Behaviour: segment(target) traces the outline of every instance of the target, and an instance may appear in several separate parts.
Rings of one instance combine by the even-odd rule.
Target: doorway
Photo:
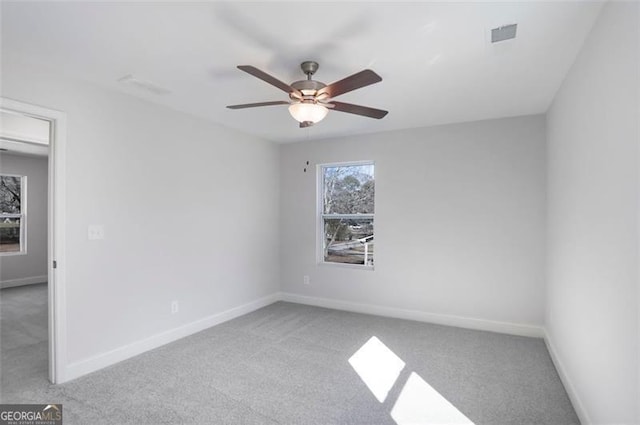
[[[3,250],[0,260],[7,260],[14,256],[22,260],[42,249],[43,265],[42,271],[33,276],[11,279],[6,286],[17,286],[36,283],[32,280],[47,280],[46,288],[40,287],[41,297],[45,297],[47,326],[46,331],[47,341],[46,366],[48,379],[53,383],[64,382],[66,335],[65,317],[64,240],[64,209],[65,201],[64,148],[66,140],[66,113],[6,98],[0,98],[0,147],[4,156],[17,164],[37,163],[37,157],[46,165],[46,188],[42,188],[44,199],[39,209],[46,208],[46,215],[41,221],[46,221],[46,236],[37,241],[30,232],[37,232],[37,224],[30,224],[29,217],[33,211],[37,216],[37,205],[29,205],[30,189],[35,189],[36,177],[30,178],[27,172],[20,172],[17,165],[12,169],[2,170],[7,190],[12,189],[18,199],[3,210],[4,233]],[[37,285],[21,286],[23,293],[38,293]],[[46,160],[42,154],[46,152]]]

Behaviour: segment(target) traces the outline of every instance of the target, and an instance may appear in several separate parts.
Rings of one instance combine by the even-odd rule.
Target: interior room
[[[640,424],[640,3],[612,0],[539,2],[1,2],[0,114],[2,133],[1,176],[28,206],[3,201],[0,264],[0,419],[35,404],[67,424],[554,424]],[[21,142],[29,149],[42,149],[24,129],[20,139],[12,126],[25,117],[46,124],[47,154],[10,151]],[[36,214],[43,231],[26,221]],[[13,261],[23,261],[26,271],[18,272]]]
[[[48,158],[50,122],[23,115],[0,110],[2,126],[0,130],[0,315],[0,338],[2,350],[2,371],[0,382],[3,387],[17,379],[23,380],[30,376],[47,376],[48,328],[48,258]]]

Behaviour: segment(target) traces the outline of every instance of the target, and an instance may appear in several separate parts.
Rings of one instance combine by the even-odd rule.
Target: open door
[[[48,309],[48,360],[49,380],[53,383],[60,383],[65,381],[64,373],[66,365],[66,343],[65,264],[65,216],[64,212],[65,198],[65,165],[66,115],[62,112],[37,106],[6,98],[0,98],[0,116],[28,117],[49,122],[48,186],[47,216],[48,226],[47,245]],[[10,145],[17,142],[11,135],[0,131],[0,142]],[[27,144],[26,149],[38,149],[37,143]],[[0,124],[0,129],[5,127]]]

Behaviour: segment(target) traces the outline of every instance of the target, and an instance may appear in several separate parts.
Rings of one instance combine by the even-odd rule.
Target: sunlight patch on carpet
[[[349,360],[349,362],[356,372],[371,391],[379,402],[383,403],[405,365],[405,362],[376,337],[372,336]]]
[[[398,425],[414,425],[418,424],[429,425],[474,425],[474,423],[468,418],[420,376],[414,372],[412,372],[398,398],[391,412],[391,416]]]

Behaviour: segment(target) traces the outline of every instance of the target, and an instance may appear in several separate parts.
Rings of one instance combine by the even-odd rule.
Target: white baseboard
[[[592,423],[582,402],[567,372],[559,356],[551,337],[545,329],[544,340],[552,360],[568,395],[582,425],[588,425]]]
[[[395,318],[411,320],[443,325],[522,336],[543,338],[544,332],[542,327],[530,325],[496,321],[481,319],[411,310],[402,309],[331,299],[306,296],[289,293],[281,293],[281,300],[296,303],[328,308]]]
[[[288,293],[276,293],[248,303],[149,337],[95,356],[67,365],[65,369],[63,383],[135,356],[251,312],[281,300],[296,303],[382,316],[419,321],[451,326],[531,337],[544,337],[544,332],[541,327],[480,319],[430,313],[420,311],[399,309],[323,298],[311,297]]]
[[[219,324],[251,312],[276,302],[280,299],[279,294],[276,293],[222,312],[152,336],[140,341],[135,342],[78,362],[67,365],[64,375],[64,382],[71,380],[151,350]]]
[[[45,276],[36,276],[9,280],[5,280],[0,282],[0,288],[7,288],[19,286],[35,284],[42,283],[46,283],[48,280],[48,276],[44,275]]]
[[[418,321],[450,326],[530,337],[543,337],[551,357],[582,425],[588,425],[592,423],[558,355],[551,337],[543,327],[496,321],[402,309],[323,298],[306,296],[289,293],[276,293],[248,303],[144,339],[69,365],[65,369],[64,382],[77,378],[193,334],[227,321],[249,313],[278,301],[282,301],[367,314]]]

